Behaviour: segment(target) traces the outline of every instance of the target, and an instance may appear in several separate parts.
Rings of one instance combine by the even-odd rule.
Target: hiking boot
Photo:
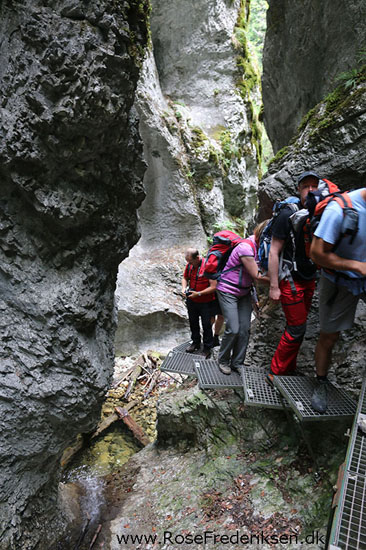
[[[205,359],[209,359],[211,355],[211,351],[213,351],[209,348],[203,348],[203,354],[205,358]]]
[[[215,347],[220,346],[220,342],[219,337],[218,335],[214,335],[213,340],[213,347]]]
[[[219,369],[222,373],[226,375],[230,375],[231,373],[231,367],[228,365],[223,363],[219,363],[218,365]]]
[[[187,353],[194,353],[192,352],[196,351],[200,349],[200,344],[198,344],[192,343],[186,350]]]
[[[314,389],[311,399],[311,405],[314,410],[320,413],[324,413],[326,411],[328,402],[328,381],[318,380]]]

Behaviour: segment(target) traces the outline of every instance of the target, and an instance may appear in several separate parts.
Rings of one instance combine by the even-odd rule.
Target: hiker
[[[268,259],[268,272],[270,280],[269,297],[275,302],[281,301],[282,306],[286,319],[286,326],[271,362],[270,370],[267,376],[267,381],[273,385],[273,375],[287,375],[295,372],[298,352],[306,330],[306,322],[315,288],[316,267],[306,254],[303,229],[299,230],[298,234],[294,234],[290,218],[295,210],[288,204],[281,209],[272,226],[272,236]],[[300,199],[299,208],[303,208],[309,191],[317,189],[320,178],[315,171],[304,171],[297,179],[298,192]]]
[[[251,290],[254,281],[269,284],[269,278],[262,275],[258,268],[257,261],[257,252],[261,231],[268,221],[267,219],[256,227],[253,235],[236,245],[231,253],[223,271],[217,283],[216,289],[219,302],[225,321],[225,330],[220,347],[218,359],[218,365],[221,372],[227,375],[231,374],[231,370],[237,370],[241,368],[244,362],[249,337],[252,306]],[[232,271],[225,273],[226,270]]]
[[[185,268],[182,280],[182,294],[186,299],[192,342],[185,352],[192,353],[201,348],[201,338],[199,320],[201,318],[203,333],[203,351],[205,356],[209,357],[214,343],[213,338],[211,319],[212,315],[212,303],[215,299],[215,283],[204,276],[204,269],[205,261],[200,257],[198,249],[192,248],[188,248],[185,253],[185,257],[187,264]]]
[[[357,304],[360,298],[365,299],[366,280],[366,188],[348,193],[353,209],[358,213],[358,227],[353,238],[343,232],[345,225],[346,214],[337,202],[333,201],[326,207],[315,232],[310,251],[311,259],[322,268],[319,289],[319,311],[320,333],[315,352],[317,383],[311,399],[311,405],[317,412],[324,413],[327,407],[327,374],[331,361],[332,351],[341,331],[352,327],[354,321]]]

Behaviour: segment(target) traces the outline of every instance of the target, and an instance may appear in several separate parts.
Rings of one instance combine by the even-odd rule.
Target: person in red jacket
[[[208,279],[203,275],[205,270],[205,261],[200,257],[198,249],[190,248],[186,250],[185,258],[187,262],[182,279],[182,295],[187,298],[187,305],[191,334],[192,343],[186,350],[189,354],[201,348],[201,337],[199,320],[201,319],[203,334],[203,350],[206,357],[209,357],[214,343],[211,320],[212,312],[212,303],[215,298],[215,282]]]
[[[287,375],[295,372],[298,353],[306,331],[306,324],[315,288],[316,266],[306,255],[303,235],[297,237],[294,256],[293,243],[290,238],[291,228],[291,222],[290,218],[293,212],[290,208],[286,207],[281,212],[273,224],[271,245],[269,254],[268,269],[270,280],[270,286],[269,297],[276,302],[281,301],[286,320],[286,326],[271,362],[270,371],[267,375],[267,381],[272,384],[274,375]],[[297,179],[298,191],[300,198],[301,207],[304,207],[307,196],[310,191],[317,189],[320,178],[316,172],[306,170]],[[279,270],[280,258],[283,253],[283,262],[288,262],[290,274],[284,278],[279,279]],[[292,262],[293,256],[296,261]]]

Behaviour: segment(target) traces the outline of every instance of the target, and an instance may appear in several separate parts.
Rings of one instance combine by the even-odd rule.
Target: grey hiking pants
[[[243,365],[249,338],[250,330],[250,324],[252,308],[251,293],[241,297],[237,297],[231,294],[217,290],[217,294],[221,308],[225,321],[225,330],[219,352],[219,363],[238,368]]]

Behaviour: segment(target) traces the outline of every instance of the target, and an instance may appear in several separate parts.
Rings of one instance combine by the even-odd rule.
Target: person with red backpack
[[[186,250],[185,258],[187,262],[182,279],[182,294],[186,299],[189,320],[191,332],[192,343],[186,350],[189,354],[201,348],[201,338],[199,321],[201,320],[203,332],[203,352],[207,359],[210,355],[214,343],[214,339],[212,331],[212,324],[211,320],[212,314],[212,303],[215,299],[215,290],[216,282],[210,280],[204,275],[205,267],[205,263],[204,259],[200,257],[198,249],[190,248]]]
[[[267,376],[267,381],[272,384],[274,375],[289,375],[295,371],[298,352],[306,330],[306,324],[315,288],[315,281],[317,268],[306,254],[303,227],[295,235],[293,228],[291,218],[295,210],[304,207],[309,192],[317,188],[320,180],[319,175],[313,171],[305,171],[299,175],[297,182],[300,199],[297,207],[294,209],[292,204],[284,205],[273,222],[271,240],[268,259],[268,272],[270,280],[269,297],[276,302],[280,301],[286,318],[286,326],[271,362],[270,370]]]
[[[257,252],[261,231],[268,221],[267,219],[255,228],[254,234],[235,245],[226,263],[217,280],[216,292],[225,321],[225,331],[222,339],[218,357],[218,367],[223,374],[230,375],[232,370],[239,370],[243,365],[249,338],[252,307],[252,299],[251,292],[254,281],[269,283],[269,279],[259,271],[257,261]]]
[[[346,206],[334,199],[328,204],[323,213],[311,244],[310,255],[313,261],[323,268],[321,273],[319,289],[319,311],[320,333],[315,352],[317,383],[311,399],[311,405],[316,412],[324,413],[327,407],[328,397],[327,374],[331,361],[332,351],[341,331],[352,327],[354,321],[357,304],[360,298],[365,300],[366,284],[366,187],[346,194],[350,204]]]

